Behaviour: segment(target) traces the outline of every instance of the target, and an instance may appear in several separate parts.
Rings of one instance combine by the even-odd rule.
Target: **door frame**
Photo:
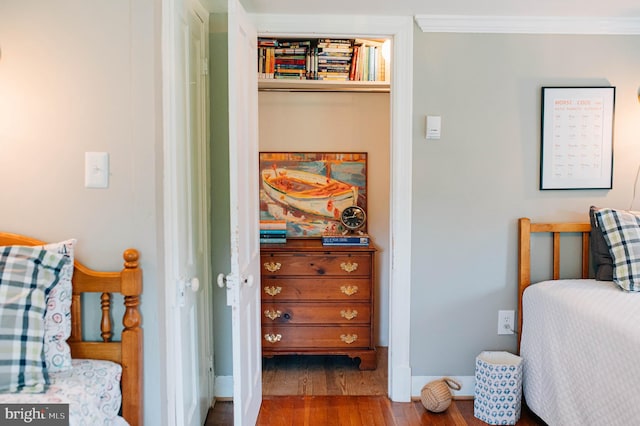
[[[399,402],[409,402],[411,398],[410,331],[411,272],[412,182],[412,161],[413,49],[413,33],[414,25],[412,17],[334,15],[295,15],[251,14],[260,36],[276,36],[307,37],[316,35],[343,37],[390,37],[392,41],[391,92],[390,177],[390,219],[389,332],[388,394],[391,400]]]

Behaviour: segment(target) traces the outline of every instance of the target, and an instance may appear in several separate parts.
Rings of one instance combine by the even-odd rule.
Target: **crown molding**
[[[423,32],[476,33],[502,33],[525,34],[569,34],[592,35],[640,35],[640,17],[625,18],[617,17],[563,17],[487,16],[455,15],[417,15],[413,18]]]

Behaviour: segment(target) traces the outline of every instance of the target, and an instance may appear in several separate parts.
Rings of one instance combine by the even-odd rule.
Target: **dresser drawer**
[[[354,301],[363,300],[369,300],[371,296],[371,281],[367,278],[344,278],[336,279],[308,278],[286,278],[278,279],[263,277],[261,284],[261,297],[263,301],[278,300],[341,301],[344,300]]]
[[[300,350],[337,349],[368,348],[371,346],[370,335],[370,328],[367,326],[353,326],[347,327],[335,326],[331,327],[307,326],[275,326],[263,325],[262,330],[262,343],[263,351],[268,351],[270,352]]]
[[[371,275],[371,257],[366,254],[328,254],[312,253],[296,254],[278,253],[276,254],[265,254],[261,255],[261,271],[264,276],[283,276],[298,275],[321,276],[325,275],[330,276],[367,276]]]
[[[302,324],[369,324],[371,319],[370,306],[365,303],[335,303],[331,304],[315,303],[262,303],[262,321],[263,325],[277,324],[289,324],[293,325]]]

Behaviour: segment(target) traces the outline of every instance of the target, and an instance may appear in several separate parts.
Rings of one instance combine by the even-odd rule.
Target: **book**
[[[274,234],[265,234],[261,232],[259,236],[261,240],[262,239],[281,239],[286,238],[286,233]]]
[[[260,229],[285,229],[286,231],[286,224],[287,224],[286,220],[261,220],[260,223]]]
[[[262,238],[261,236],[260,241],[260,243],[263,244],[282,244],[287,242],[287,239],[285,238]]]
[[[282,228],[284,229],[260,229],[260,234],[271,235],[286,235],[286,229]]]
[[[322,241],[323,245],[345,245],[364,246],[368,246],[370,242],[370,239],[368,235],[326,235],[322,237]]]

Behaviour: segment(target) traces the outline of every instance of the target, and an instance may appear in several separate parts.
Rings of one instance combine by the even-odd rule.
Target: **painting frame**
[[[287,238],[319,238],[323,235],[342,233],[344,229],[340,221],[340,213],[346,206],[355,204],[367,210],[368,152],[281,152],[265,151],[259,153],[259,201],[261,221],[280,220],[287,220]]]
[[[601,87],[542,87],[541,118],[540,190],[573,189],[612,189],[613,179],[613,129],[615,98],[615,86],[603,86]]]

